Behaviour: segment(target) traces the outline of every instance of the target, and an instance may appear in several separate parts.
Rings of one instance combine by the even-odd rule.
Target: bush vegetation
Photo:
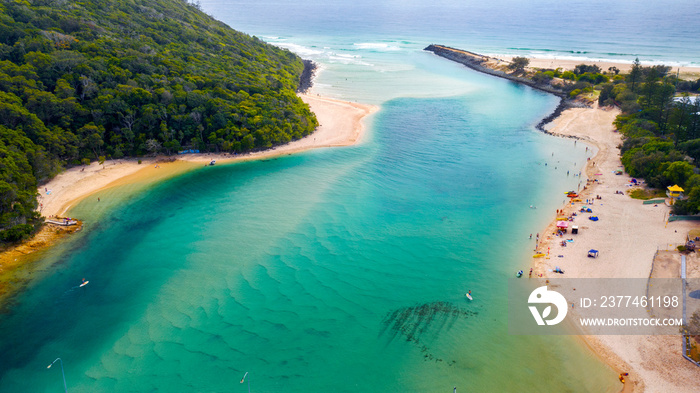
[[[592,93],[597,85],[600,86],[604,83],[609,82],[609,76],[603,73],[599,66],[582,64],[576,66],[573,71],[562,71],[560,68],[556,69],[545,69],[539,70],[532,75],[532,79],[539,84],[557,84],[569,98],[574,98],[583,93]]]

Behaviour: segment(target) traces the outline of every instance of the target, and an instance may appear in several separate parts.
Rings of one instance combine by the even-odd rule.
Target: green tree
[[[694,166],[689,163],[685,161],[677,161],[668,164],[662,174],[667,180],[669,185],[676,184],[681,186],[685,186],[686,182],[694,175]]]
[[[571,80],[575,81],[576,79],[576,75],[571,71],[566,71],[562,73],[562,78],[566,80]]]
[[[529,59],[524,57],[514,57],[508,65],[508,69],[513,70],[517,73],[521,73],[525,71],[524,70],[529,64]]]
[[[639,58],[635,58],[635,60],[632,65],[631,69],[627,77],[627,81],[630,87],[630,91],[636,91],[637,85],[642,77],[642,67]]]
[[[692,139],[694,140],[689,140],[679,144],[678,148],[693,159],[696,163],[700,163],[700,139]]]
[[[553,78],[552,76],[542,72],[538,72],[534,75],[533,75],[532,79],[535,83],[540,84],[546,85],[550,83],[551,82]]]
[[[150,139],[146,141],[146,149],[153,155],[157,155],[161,148],[162,147],[159,141],[155,139]]]
[[[602,71],[599,66],[595,65],[580,64],[575,66],[574,71],[575,74],[578,75],[585,74],[583,73],[598,74],[602,72]]]
[[[598,101],[599,106],[610,106],[615,104],[613,93],[615,85],[611,83],[607,83],[602,85]]]

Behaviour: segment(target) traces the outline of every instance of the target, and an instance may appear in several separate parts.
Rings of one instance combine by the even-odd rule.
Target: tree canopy
[[[669,74],[670,67],[661,66],[643,67],[636,59],[630,71],[624,78],[602,86],[599,105],[619,105],[623,113],[616,118],[615,126],[624,136],[624,141],[621,147],[622,161],[626,170],[631,176],[644,178],[650,186],[663,189],[674,184],[681,186],[690,198],[674,203],[674,212],[678,214],[694,214],[700,212],[700,174],[697,166],[700,158],[700,101],[692,101],[688,98],[674,99],[680,84],[676,77]],[[693,86],[692,81],[683,86]]]
[[[528,59],[524,57],[514,57],[513,59],[512,57],[510,64],[508,64],[508,68],[515,71],[516,72],[523,72],[525,68],[526,67],[527,67],[529,63],[529,59]]]
[[[171,154],[185,148],[213,151],[242,152],[267,148],[301,138],[316,129],[317,119],[295,93],[304,65],[296,55],[229,28],[200,11],[197,6],[182,0],[131,0],[70,2],[45,0],[0,0],[0,195],[0,240],[18,240],[30,233],[38,223],[35,194],[37,183],[48,179],[64,167],[91,160],[160,153]]]

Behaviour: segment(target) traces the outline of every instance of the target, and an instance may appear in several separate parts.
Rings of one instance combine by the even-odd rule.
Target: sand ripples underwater
[[[55,374],[36,374],[58,355],[64,359],[72,392],[114,391],[213,392],[243,389],[239,382],[247,371],[254,391],[308,392],[313,391],[429,391],[449,380],[487,390],[494,387],[490,370],[509,365],[524,381],[533,381],[561,357],[557,354],[536,352],[541,361],[531,375],[514,365],[541,343],[504,337],[504,279],[514,268],[509,256],[526,244],[525,238],[502,242],[532,209],[511,208],[498,202],[506,197],[488,195],[486,190],[503,184],[514,187],[532,166],[510,166],[508,170],[494,169],[483,160],[494,152],[480,146],[497,123],[478,126],[481,116],[462,113],[440,118],[445,130],[430,134],[427,123],[447,112],[463,112],[464,101],[454,100],[403,100],[385,105],[377,122],[382,132],[367,146],[324,150],[267,161],[203,168],[162,184],[120,206],[63,258],[53,274],[38,283],[12,315],[0,321],[1,348],[8,357],[0,369],[0,391],[27,391],[24,381],[31,379],[39,392],[53,387]],[[531,149],[523,147],[502,163],[533,161]],[[506,213],[515,224],[481,225]],[[84,291],[70,291],[83,276],[91,281]],[[536,95],[518,105],[542,106]],[[471,303],[463,295],[470,288],[479,300]],[[518,131],[532,138],[544,138],[525,129]],[[15,350],[13,342],[27,343]],[[518,356],[492,356],[515,352]],[[56,292],[59,299],[46,302]]]

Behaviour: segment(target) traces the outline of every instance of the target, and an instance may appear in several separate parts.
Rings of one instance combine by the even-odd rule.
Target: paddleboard
[[[89,283],[89,281],[85,281],[78,287],[83,287]]]
[[[466,296],[469,300],[473,300],[472,296],[471,295],[467,293]]]

